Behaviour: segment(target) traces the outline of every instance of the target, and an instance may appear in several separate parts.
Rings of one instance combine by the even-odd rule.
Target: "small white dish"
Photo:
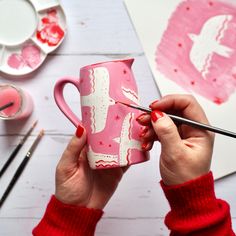
[[[60,45],[64,38],[66,33],[66,18],[63,9],[58,0],[1,0],[0,3],[0,72],[15,76],[25,75],[34,71],[42,64],[48,54],[56,49]]]

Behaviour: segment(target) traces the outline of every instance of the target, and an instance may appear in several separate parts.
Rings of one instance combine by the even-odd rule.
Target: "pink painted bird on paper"
[[[220,105],[227,102],[232,94],[236,92],[236,67],[235,63],[236,59],[236,5],[227,3],[220,0],[209,1],[201,0],[185,0],[180,3],[169,19],[167,27],[164,32],[159,43],[155,54],[156,68],[160,73],[186,91],[200,95],[218,105]],[[157,79],[163,94],[173,92],[173,90],[167,81],[160,78]]]
[[[233,49],[220,43],[224,37],[225,32],[228,28],[229,23],[234,17],[230,15],[219,15],[211,18],[207,20],[203,26],[199,35],[189,33],[188,35],[193,42],[193,45],[190,52],[190,59],[193,64],[197,70],[201,73],[204,79],[206,79],[206,75],[208,74],[212,59],[214,53],[219,55],[223,57],[229,58],[233,52]]]

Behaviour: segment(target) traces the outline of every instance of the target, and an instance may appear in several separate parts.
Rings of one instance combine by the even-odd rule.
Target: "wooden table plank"
[[[98,1],[94,0],[84,1],[72,0],[68,1],[64,0],[61,2],[64,7],[67,18],[68,28],[68,34],[62,47],[55,53],[62,54],[105,54],[119,54],[142,53],[142,48],[136,34],[122,0],[106,0]]]

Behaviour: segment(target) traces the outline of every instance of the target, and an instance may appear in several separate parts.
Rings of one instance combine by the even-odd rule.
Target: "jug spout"
[[[125,63],[130,69],[132,65],[134,61],[134,60],[132,57],[131,59],[126,59],[122,61]]]

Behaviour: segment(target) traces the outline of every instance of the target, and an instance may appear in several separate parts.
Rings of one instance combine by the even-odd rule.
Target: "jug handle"
[[[78,78],[70,77],[64,77],[57,81],[54,88],[54,98],[56,103],[59,108],[64,114],[74,125],[76,128],[78,125],[82,125],[82,124],[81,120],[77,117],[68,105],[65,100],[63,92],[64,90],[65,85],[69,83],[75,86],[78,90],[80,92],[79,88],[80,86],[80,80],[76,79]]]

